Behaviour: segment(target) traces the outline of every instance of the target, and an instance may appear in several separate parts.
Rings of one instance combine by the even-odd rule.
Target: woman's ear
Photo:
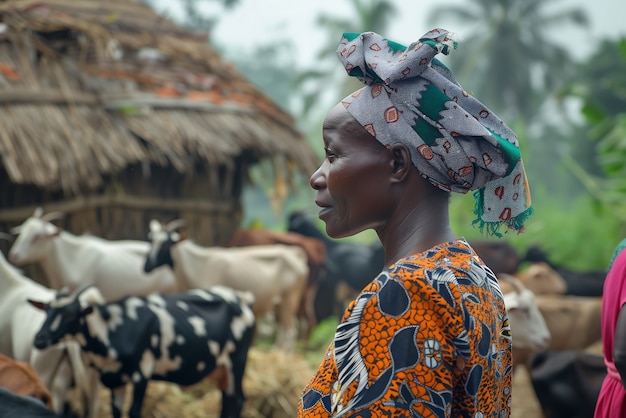
[[[413,169],[413,165],[410,150],[405,144],[400,143],[396,143],[388,147],[391,153],[393,166],[392,175],[392,181],[394,183],[403,181],[408,176],[409,171]]]

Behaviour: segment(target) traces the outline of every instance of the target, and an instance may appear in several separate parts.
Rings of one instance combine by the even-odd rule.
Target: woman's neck
[[[412,209],[399,211],[391,217],[382,230],[378,231],[380,240],[385,250],[385,265],[388,266],[405,257],[425,251],[439,244],[457,239],[449,224],[448,205],[447,201],[438,203],[433,201],[408,207]]]

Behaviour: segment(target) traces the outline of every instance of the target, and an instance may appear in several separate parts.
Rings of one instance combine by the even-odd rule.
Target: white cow
[[[176,291],[176,281],[171,271],[167,269],[160,269],[148,275],[142,269],[150,247],[149,243],[142,241],[125,240],[111,241],[88,235],[77,236],[62,230],[48,221],[60,216],[59,212],[42,215],[42,211],[39,207],[23,224],[12,229],[12,233],[19,234],[9,253],[9,261],[18,266],[28,263],[38,262],[48,277],[50,287],[58,290],[65,288],[72,291],[87,285],[96,285],[107,301],[115,301],[127,296],[142,296],[152,293],[171,293]]]
[[[499,274],[498,279],[507,283],[511,286],[512,290],[508,291],[504,295],[505,306],[508,314],[512,337],[513,345],[513,363],[514,367],[519,364],[527,365],[531,354],[548,349],[551,339],[551,333],[538,306],[534,293],[530,290],[524,287],[522,283],[514,277],[507,274]]]
[[[204,247],[182,238],[176,229],[184,224],[179,220],[173,221],[164,227],[156,220],[151,220],[150,225],[150,236],[152,247],[145,263],[145,270],[149,271],[163,265],[169,265],[177,278],[179,289],[184,290],[197,288],[207,289],[215,285],[223,285],[237,290],[250,291],[255,297],[253,309],[256,316],[260,317],[272,311],[278,303],[277,321],[278,327],[275,345],[288,351],[293,350],[297,333],[297,315],[309,274],[307,254],[301,247],[289,245],[258,245],[247,247]]]
[[[77,343],[68,343],[42,350],[33,347],[35,335],[46,319],[46,314],[34,308],[27,302],[28,298],[36,297],[42,300],[53,300],[56,292],[37,283],[25,276],[18,270],[7,262],[4,256],[0,253],[0,352],[17,360],[31,364],[52,395],[53,407],[59,413],[63,411],[66,405],[71,404],[71,389],[75,383],[81,394],[84,409],[87,413],[81,415],[93,418],[98,417],[98,377],[94,370],[84,367],[80,348]]]

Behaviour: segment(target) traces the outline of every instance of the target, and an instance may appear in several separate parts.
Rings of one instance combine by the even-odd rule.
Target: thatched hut
[[[31,215],[38,205],[46,211],[62,211],[67,214],[60,224],[75,234],[88,232],[111,239],[144,239],[149,218],[167,220],[179,217],[187,220],[192,237],[203,245],[218,245],[226,241],[240,222],[242,211],[240,197],[250,166],[270,158],[280,185],[296,170],[310,174],[318,160],[291,116],[250,83],[209,46],[207,36],[182,28],[135,0],[0,0],[0,231],[7,231]]]

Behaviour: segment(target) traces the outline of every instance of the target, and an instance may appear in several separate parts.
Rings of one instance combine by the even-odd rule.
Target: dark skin
[[[436,188],[424,179],[412,163],[410,150],[406,145],[398,142],[385,147],[369,134],[352,116],[340,102],[328,114],[323,125],[323,138],[327,158],[309,180],[311,185],[317,192],[315,203],[321,207],[320,218],[325,221],[327,234],[334,238],[350,236],[371,228],[378,236],[385,250],[385,264],[389,265],[405,257],[422,252],[441,243],[457,239],[449,226],[449,193]]]

